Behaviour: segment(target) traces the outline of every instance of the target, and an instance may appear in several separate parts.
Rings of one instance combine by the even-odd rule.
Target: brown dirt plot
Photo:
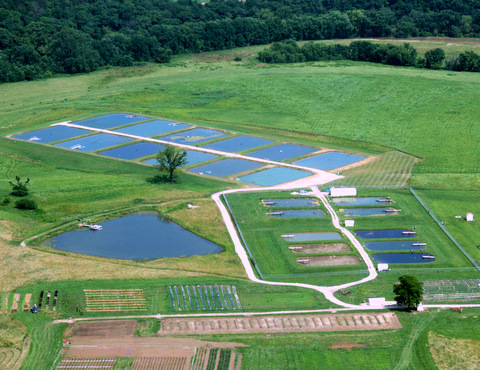
[[[289,247],[293,252],[298,253],[331,253],[348,252],[352,250],[350,246],[346,243],[319,243],[317,244],[298,244],[290,245]],[[293,246],[296,249],[292,249]]]
[[[284,315],[249,317],[195,318],[170,318],[162,320],[159,335],[226,334],[257,333],[311,332],[334,331],[348,331],[394,329],[398,329],[402,327],[396,315],[390,312],[374,313],[370,313],[323,315],[325,314],[307,315]]]
[[[328,255],[326,256],[316,256],[298,257],[297,260],[298,263],[309,266],[323,266],[344,265],[349,265],[360,264],[360,261],[357,256],[351,255]]]

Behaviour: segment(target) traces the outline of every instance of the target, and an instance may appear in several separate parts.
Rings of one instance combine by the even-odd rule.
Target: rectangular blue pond
[[[167,121],[161,120],[155,120],[138,124],[121,128],[113,131],[134,135],[145,137],[150,137],[163,134],[170,132],[188,128],[190,125]]]
[[[197,128],[178,133],[165,136],[158,138],[161,140],[167,141],[184,144],[190,144],[190,145],[210,140],[228,135],[223,132],[215,130],[203,128]]]
[[[101,152],[99,154],[106,156],[123,159],[134,159],[138,158],[143,157],[157,153],[161,150],[165,149],[165,145],[149,142],[141,142]]]
[[[159,214],[135,214],[100,223],[104,230],[93,231],[86,228],[64,233],[41,243],[41,246],[51,247],[61,250],[88,255],[119,259],[140,260],[145,260],[169,257],[176,257],[208,254],[221,252],[223,248],[208,240],[204,239],[189,231]]]
[[[331,202],[336,205],[351,206],[356,206],[379,205],[387,205],[392,203],[391,199],[388,199],[384,197],[361,197],[357,198],[353,197],[340,197],[338,198],[331,198]]]
[[[366,157],[339,152],[333,152],[335,151],[319,154],[314,156],[299,160],[293,163],[295,164],[317,169],[324,170],[330,170],[348,165],[362,160],[366,158]]]
[[[354,208],[350,209],[341,209],[340,211],[343,215],[348,216],[363,216],[382,215],[392,215],[399,214],[396,212],[386,212],[387,208]]]
[[[378,263],[385,263],[389,264],[402,263],[423,263],[434,262],[435,260],[434,256],[430,254],[426,253],[394,253],[390,254],[375,254],[371,257]]]
[[[406,229],[392,229],[390,230],[369,230],[355,231],[355,233],[359,238],[364,239],[382,239],[407,238],[416,236],[416,232]]]
[[[72,122],[74,124],[80,125],[93,128],[108,129],[133,123],[141,121],[148,120],[149,118],[144,116],[127,114],[125,113],[117,113],[113,114],[109,114],[90,118],[78,121]]]
[[[276,217],[286,217],[284,218],[293,217],[324,217],[325,213],[321,210],[314,210],[308,209],[310,210],[290,210],[272,211],[266,214]]]
[[[188,150],[186,151],[187,155],[187,164],[185,165],[191,165],[209,160],[219,157],[216,155],[192,150]],[[147,160],[142,162],[149,164],[156,165],[158,164],[157,160],[155,158]]]
[[[237,180],[244,182],[261,186],[273,186],[307,177],[312,175],[312,173],[305,171],[290,168],[280,167],[274,167],[237,178]]]
[[[101,133],[81,138],[75,139],[60,143],[54,145],[59,147],[83,151],[91,151],[100,149],[124,143],[134,139],[109,134]]]
[[[281,144],[255,151],[247,154],[248,156],[275,161],[282,161],[291,158],[303,155],[317,151],[319,149],[315,148],[293,144]]]
[[[289,242],[306,241],[313,241],[334,240],[339,240],[343,238],[339,233],[335,232],[304,232],[306,233],[284,234],[282,236],[285,240]]]
[[[68,139],[74,137],[85,135],[92,132],[87,130],[82,129],[64,126],[52,126],[43,129],[32,131],[14,135],[11,137],[18,139],[34,142],[49,143],[62,140]]]
[[[263,166],[263,164],[256,162],[240,159],[232,159],[230,158],[210,163],[189,169],[188,171],[194,173],[220,177],[228,176],[247,171]]]
[[[266,139],[257,137],[249,136],[239,136],[231,138],[209,144],[204,147],[207,148],[227,152],[238,152],[250,149],[272,143],[274,141]]]
[[[367,242],[363,243],[365,248],[370,251],[378,251],[399,250],[419,250],[427,248],[424,244],[418,241],[379,241],[377,242]]]
[[[266,199],[262,200],[262,204],[268,207],[315,207],[320,205],[319,200],[314,198],[293,198],[291,199]]]

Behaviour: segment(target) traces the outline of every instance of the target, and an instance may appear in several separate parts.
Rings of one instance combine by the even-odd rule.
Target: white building
[[[330,196],[333,197],[353,196],[357,196],[357,190],[356,188],[348,187],[342,187],[338,188],[332,187],[330,189]]]
[[[377,270],[380,271],[388,271],[389,269],[388,264],[380,263],[377,266]]]
[[[354,227],[354,220],[345,220],[344,225],[345,223],[345,227]]]
[[[466,221],[474,221],[473,215],[474,214],[469,212],[467,213],[466,214]]]

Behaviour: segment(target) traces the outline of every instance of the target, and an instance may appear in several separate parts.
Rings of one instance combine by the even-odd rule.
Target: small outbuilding
[[[352,187],[340,187],[338,188],[332,187],[328,190],[330,190],[330,196],[333,197],[353,196],[357,196],[357,189]]]
[[[345,220],[345,227],[354,227],[354,220]]]
[[[388,271],[389,269],[388,264],[383,263],[379,263],[377,266],[377,270],[380,272],[381,271]]]
[[[469,212],[467,213],[466,214],[466,221],[474,221],[473,213]]]

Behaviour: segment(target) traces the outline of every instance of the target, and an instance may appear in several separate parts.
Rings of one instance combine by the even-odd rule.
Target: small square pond
[[[60,143],[54,145],[56,146],[69,149],[84,151],[92,151],[132,141],[133,139],[116,135],[101,133],[81,138],[75,139]]]
[[[296,157],[317,151],[318,149],[316,148],[293,144],[281,144],[255,151],[247,154],[248,156],[275,161],[282,161],[291,158]]]
[[[229,176],[239,173],[251,170],[262,166],[264,164],[247,160],[232,158],[222,160],[189,169],[189,172],[214,176],[220,177]]]
[[[348,165],[362,160],[366,158],[366,157],[339,152],[332,151],[320,154],[310,157],[299,160],[294,162],[294,164],[308,167],[323,170],[330,170]]]
[[[46,128],[14,135],[12,137],[17,139],[29,141],[34,142],[49,143],[63,140],[79,136],[85,135],[91,133],[91,131],[72,127],[64,126],[51,126]]]
[[[312,173],[305,171],[290,168],[280,167],[275,167],[260,171],[237,178],[237,180],[248,183],[261,186],[273,186],[284,183],[293,181],[313,175]]]
[[[109,114],[90,118],[78,121],[72,122],[72,124],[101,129],[108,129],[129,124],[146,120],[150,119],[144,116],[127,114],[123,113],[116,113],[114,114]]]
[[[238,152],[250,149],[272,143],[274,141],[266,139],[257,137],[249,136],[237,136],[210,144],[206,145],[205,148],[217,150],[227,152]]]
[[[129,145],[104,151],[99,153],[101,155],[117,158],[124,159],[134,159],[143,157],[157,153],[161,150],[165,149],[165,145],[149,142],[140,142]]]
[[[145,137],[150,137],[167,133],[169,132],[187,128],[191,126],[190,125],[167,121],[161,120],[155,120],[121,128],[113,131],[115,131],[127,134],[140,136]]]
[[[215,130],[203,128],[196,128],[193,129],[165,136],[158,138],[160,140],[184,144],[194,144],[210,140],[228,135],[223,132]]]

